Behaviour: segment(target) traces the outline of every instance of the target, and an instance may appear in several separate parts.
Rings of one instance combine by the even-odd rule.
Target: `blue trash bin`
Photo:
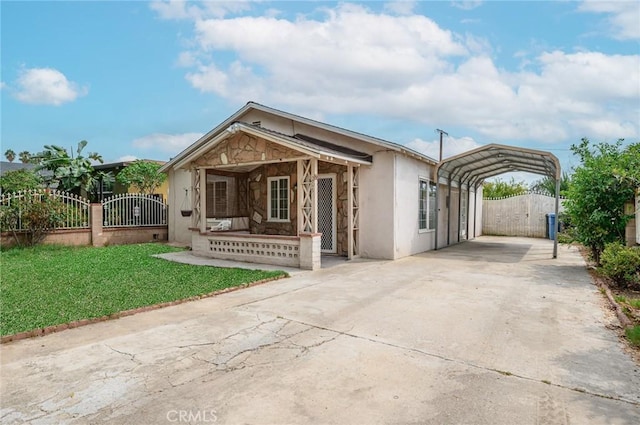
[[[552,240],[556,239],[555,238],[556,232],[556,218],[555,213],[549,213],[548,215],[547,213],[548,225],[548,238]]]

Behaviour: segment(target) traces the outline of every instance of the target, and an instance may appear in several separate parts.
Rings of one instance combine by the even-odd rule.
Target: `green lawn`
[[[83,319],[99,317],[134,308],[187,298],[263,279],[284,276],[285,272],[270,272],[197,266],[176,263],[152,257],[150,255],[181,250],[160,244],[140,244],[103,247],[84,247],[40,246],[33,248],[4,250],[0,252],[0,334],[5,335]]]

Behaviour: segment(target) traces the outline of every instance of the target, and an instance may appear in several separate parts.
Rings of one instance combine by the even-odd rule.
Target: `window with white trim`
[[[279,177],[270,177],[267,179],[268,189],[268,221],[289,221],[289,176],[281,176]]]
[[[419,179],[419,230],[423,231],[434,230],[435,228],[437,217],[435,197],[436,197],[436,184],[425,179]]]

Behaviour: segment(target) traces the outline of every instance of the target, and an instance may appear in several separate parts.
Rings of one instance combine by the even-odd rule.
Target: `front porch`
[[[353,157],[354,152],[329,143],[308,137],[295,138],[243,123],[234,123],[224,134],[224,138],[208,146],[207,151],[195,153],[187,163],[191,171],[192,247],[194,254],[220,259],[269,264],[315,270],[321,267],[321,254],[330,254],[352,258],[359,255],[359,167],[371,161]]]

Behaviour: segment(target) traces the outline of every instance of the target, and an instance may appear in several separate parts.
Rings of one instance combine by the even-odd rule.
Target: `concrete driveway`
[[[606,326],[615,323],[575,250],[561,247],[558,260],[550,259],[552,244],[546,240],[483,237],[469,243],[392,262],[376,261],[352,262],[208,299],[1,346],[1,422],[168,424],[174,423],[283,424],[315,423],[354,424],[640,424],[640,369],[624,351],[615,333]]]

